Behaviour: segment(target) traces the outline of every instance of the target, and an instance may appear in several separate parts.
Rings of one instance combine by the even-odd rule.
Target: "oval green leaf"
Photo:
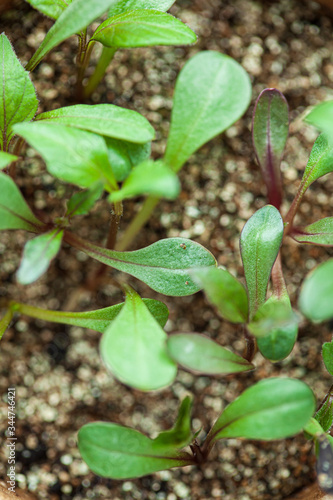
[[[94,2],[87,2],[87,0],[75,0],[63,11],[55,23],[48,32],[43,41],[28,63],[26,67],[27,70],[32,71],[39,63],[47,53],[71,35],[78,33],[85,28],[97,18],[109,9],[108,8],[117,3],[117,0],[94,0]]]
[[[249,315],[251,320],[259,307],[265,302],[268,283],[270,276],[272,267],[277,257],[282,240],[284,228],[282,218],[278,210],[270,204],[258,210],[248,221],[243,228],[240,238],[240,247],[247,287],[249,300]]]
[[[228,56],[212,51],[205,51],[197,54],[185,64],[178,77],[175,90],[170,129],[165,156],[165,161],[177,172],[193,153],[205,143],[228,128],[243,115],[249,104],[251,96],[251,85],[248,75],[238,63]]]
[[[128,428],[112,423],[96,422],[85,425],[81,428],[78,434],[78,446],[82,457],[92,471],[100,476],[116,479],[127,479],[142,476],[166,469],[193,464],[194,462],[193,458],[187,453],[162,447],[156,445],[153,440],[133,429]]]
[[[332,342],[328,342],[323,344],[322,349],[322,355],[325,366],[328,372],[333,376],[333,344]]]
[[[48,310],[20,303],[12,302],[11,305],[12,310],[28,316],[46,321],[82,327],[103,333],[106,329],[119,313],[124,305],[123,303],[93,311],[77,312],[68,312]],[[161,327],[163,328],[167,321],[169,314],[168,308],[161,302],[156,300],[143,298],[143,301],[145,305]]]
[[[72,0],[26,0],[30,5],[52,19],[57,20],[60,15],[68,6],[68,5],[72,3]]]
[[[174,171],[173,171],[160,160],[155,162],[152,160],[148,160],[133,168],[128,177],[127,177],[120,190],[113,193],[109,196],[112,202],[117,202],[126,199],[145,194],[148,194],[169,199],[176,199],[180,192],[180,183],[178,177]]]
[[[298,304],[300,311],[308,318],[313,321],[318,322],[326,321],[333,318],[333,259],[331,259],[321,264],[308,274],[302,285]]]
[[[124,181],[128,176],[133,167],[141,163],[149,158],[151,153],[151,141],[143,144],[138,144],[131,142],[114,139],[108,137],[104,137],[107,146],[109,161],[117,181],[120,182]]]
[[[25,245],[22,260],[19,268],[17,272],[17,278],[19,282],[24,285],[31,284],[46,272],[52,260],[56,256],[60,249],[64,230],[54,229],[52,231],[38,236],[29,241]]]
[[[0,190],[1,194],[0,203],[0,230],[15,229],[22,229],[31,232],[38,233],[42,231],[44,224],[35,217],[25,201],[19,190],[13,180],[7,175],[1,172],[0,173]]]
[[[310,388],[301,381],[289,378],[270,378],[259,382],[245,391],[225,409],[211,430],[207,438],[211,444],[222,438],[244,438],[262,440],[272,440],[286,438],[298,433],[307,425],[315,409],[315,398]]]
[[[305,227],[293,227],[289,235],[295,240],[300,243],[309,243],[324,246],[333,246],[333,217],[327,217]]]
[[[305,121],[313,125],[321,131],[326,134],[330,141],[333,139],[333,100],[327,101],[319,104],[306,116]]]
[[[105,331],[100,344],[101,357],[107,367],[117,379],[130,386],[145,391],[155,390],[169,385],[175,378],[177,371],[177,366],[169,356],[166,347],[166,334],[151,314],[138,294],[126,286],[126,299],[125,304],[120,312],[111,324]]]
[[[111,191],[117,188],[117,184],[108,159],[108,155],[106,145],[104,139],[98,135],[92,133],[58,124],[42,123],[16,124],[15,131],[40,153],[46,163],[48,171],[55,177],[78,186],[88,188],[93,184],[99,181],[103,182],[106,190]]]
[[[119,0],[109,11],[109,17],[113,16],[127,12],[131,10],[148,9],[154,9],[159,11],[166,12],[175,2],[175,0]]]
[[[240,282],[225,269],[209,267],[210,268],[201,268],[192,270],[191,274],[193,278],[204,291],[209,301],[216,306],[222,317],[229,321],[236,323],[243,323],[247,322],[248,312],[248,302],[246,290]]]
[[[254,369],[253,365],[242,357],[235,354],[204,335],[185,333],[183,334],[173,334],[168,337],[167,346],[171,358],[188,370],[198,373],[213,375],[217,375],[242,372]]]
[[[110,18],[103,22],[96,30],[92,36],[91,40],[97,41],[110,48],[123,48],[142,47],[158,45],[185,45],[195,43],[197,38],[194,32],[187,26],[179,20],[167,13],[156,10],[144,10],[133,10]]]
[[[38,102],[34,86],[30,79],[28,72],[24,70],[12,47],[10,42],[3,32],[0,36],[0,86],[1,90],[0,97],[0,150],[7,151],[10,140],[14,135],[13,126],[17,123],[25,121],[30,121],[34,116],[38,107]]]
[[[328,141],[324,134],[321,134],[315,142],[310,155],[302,180],[302,189],[301,194],[303,194],[306,190],[314,181],[323,176],[333,171],[333,144],[328,142]]]
[[[201,266],[216,266],[216,261],[214,257],[209,251],[199,244],[183,238],[175,238],[163,239],[143,249],[129,252],[121,252],[105,249],[73,236],[67,233],[66,238],[67,242],[93,258],[109,266],[132,275],[145,283],[154,290],[165,295],[176,296],[184,296],[196,293],[200,288],[192,279],[189,272],[191,268]]]
[[[37,115],[36,121],[51,122],[85,130],[106,136],[136,143],[145,143],[153,139],[155,135],[155,131],[146,118],[134,111],[110,104],[86,105],[81,104],[60,108]]]
[[[275,88],[269,88],[262,91],[257,100],[253,116],[252,133],[254,147],[257,159],[267,188],[268,196],[268,202],[279,209],[282,199],[282,181],[281,177],[280,164],[288,135],[289,127],[289,115],[287,102],[283,94]]]

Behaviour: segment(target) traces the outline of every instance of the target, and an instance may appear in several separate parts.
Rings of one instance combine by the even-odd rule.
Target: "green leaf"
[[[61,108],[40,114],[36,118],[37,121],[50,122],[65,125],[76,128],[82,129],[102,135],[136,143],[145,143],[155,138],[155,131],[146,118],[134,111],[110,104],[87,105],[81,104]]]
[[[198,334],[185,333],[183,334],[173,334],[168,337],[167,346],[170,356],[178,363],[184,367],[196,373],[201,373],[213,375],[217,375],[241,372],[251,370],[255,367],[242,357],[235,354],[220,345],[206,336]]]
[[[63,235],[63,230],[56,229],[51,230],[50,232],[38,236],[29,241],[25,244],[22,261],[17,272],[17,279],[21,284],[26,285],[34,282],[47,271],[48,268],[52,259],[56,256],[60,249]]]
[[[160,160],[155,162],[152,160],[146,160],[146,161],[133,168],[123,184],[121,189],[111,194],[110,199],[115,202],[141,195],[148,194],[169,199],[175,199],[179,195],[180,189],[180,182],[175,172],[174,172]]]
[[[298,324],[300,320],[300,316],[292,310],[289,298],[286,292],[280,299],[273,295],[259,308],[253,319],[253,322],[248,325],[248,329],[253,335],[257,337],[257,344],[259,350],[263,356],[273,362],[280,361],[288,356],[294,347],[297,338],[298,330]]]
[[[116,4],[118,0],[95,0],[92,2],[85,0],[75,0],[63,11],[55,23],[48,32],[43,41],[28,63],[26,67],[27,70],[32,71],[39,63],[47,53],[66,39],[73,34],[78,33],[89,25],[97,18],[107,11],[112,4]]]
[[[119,0],[109,11],[109,17],[113,16],[133,10],[144,9],[154,9],[159,11],[166,12],[175,2],[175,0]]]
[[[16,156],[3,151],[0,151],[0,170],[4,169],[6,167],[19,158]]]
[[[91,40],[97,41],[110,48],[123,48],[142,47],[158,45],[185,45],[195,43],[197,38],[194,32],[187,26],[179,20],[169,14],[155,10],[144,10],[133,10],[110,18],[103,22],[96,30],[92,36]]]
[[[327,217],[305,227],[293,227],[290,233],[293,239],[300,243],[310,243],[318,245],[329,246],[333,246],[333,217]]]
[[[101,340],[100,347],[101,355],[105,364],[115,377],[124,383],[141,390],[148,391],[168,386],[175,378],[177,371],[177,366],[168,355],[166,347],[166,334],[151,314],[140,297],[130,287],[126,287],[126,299],[125,304],[121,311],[105,332]]]
[[[144,144],[138,144],[131,142],[114,139],[108,137],[104,137],[107,146],[109,161],[117,181],[121,182],[126,179],[133,167],[141,163],[149,158],[151,153],[151,141]]]
[[[313,437],[319,436],[320,435],[324,433],[324,431],[319,423],[316,419],[312,417],[304,428],[304,432],[309,435]]]
[[[69,218],[78,215],[84,215],[88,213],[99,199],[101,197],[103,190],[103,183],[98,181],[87,190],[81,191],[73,195],[70,199],[67,204],[67,210],[65,216]]]
[[[39,152],[45,161],[49,172],[55,177],[67,182],[83,187],[89,187],[97,181],[103,181],[105,188],[109,191],[118,188],[108,158],[107,149],[103,138],[95,134],[58,124],[41,123],[17,124],[14,130],[21,136],[33,147]]]
[[[331,494],[333,493],[333,449],[332,436],[324,434],[317,438],[318,455],[317,460],[316,466],[318,483],[320,488],[326,493]]]
[[[72,3],[72,0],[26,0],[30,5],[44,14],[49,17],[56,20],[60,15],[68,6],[68,5]]]
[[[199,244],[183,238],[175,238],[163,239],[147,247],[132,252],[120,252],[106,249],[67,234],[67,242],[93,258],[109,266],[132,275],[145,283],[154,290],[165,295],[178,296],[184,296],[196,293],[200,288],[191,278],[189,271],[192,267],[216,266],[216,260],[209,251]]]
[[[298,305],[301,312],[309,319],[316,322],[326,321],[333,318],[333,258],[318,266],[308,274],[302,285]]]
[[[165,161],[177,172],[193,153],[205,143],[228,128],[243,115],[249,104],[251,96],[251,85],[248,75],[238,63],[228,56],[212,51],[205,51],[197,54],[187,62],[178,76],[174,96],[174,101],[170,129],[165,156]]]
[[[313,125],[321,131],[326,134],[330,141],[333,139],[333,100],[327,101],[319,104],[306,116],[305,121]]]
[[[0,86],[1,90],[0,99],[0,149],[6,151],[10,141],[14,135],[13,126],[17,123],[31,120],[34,116],[37,110],[38,102],[33,84],[30,79],[28,72],[24,70],[12,47],[10,42],[3,32],[0,36]]]
[[[333,171],[333,144],[329,144],[325,135],[321,134],[315,142],[310,155],[302,180],[302,195],[306,190],[314,181],[323,176]]]
[[[328,372],[333,376],[333,344],[332,342],[328,342],[323,344],[322,349],[322,355],[325,366]]]
[[[156,446],[153,440],[133,429],[128,428],[112,423],[96,422],[85,425],[81,428],[78,434],[78,447],[83,459],[94,473],[100,476],[116,479],[127,479],[151,474],[157,471],[180,466],[190,465],[194,463],[193,458],[187,453],[163,447]]]
[[[286,438],[298,433],[307,425],[315,409],[315,398],[310,388],[304,383],[298,380],[289,378],[270,378],[259,382],[245,391],[225,409],[214,425],[207,438],[212,443],[222,438],[244,438],[260,440],[272,440]]]
[[[328,432],[331,428],[333,423],[333,400],[332,396],[328,397],[322,406],[316,413],[314,417],[320,424],[324,431],[324,432]]]
[[[13,180],[7,175],[1,172],[0,173],[0,191],[1,195],[0,200],[0,230],[15,229],[21,229],[32,232],[37,233],[41,232],[44,224],[35,217],[25,201]]]
[[[216,306],[221,316],[229,321],[237,323],[246,323],[248,315],[248,301],[246,291],[241,283],[225,269],[209,267],[209,268],[192,269],[191,274],[194,280],[205,292],[209,301]]]
[[[117,304],[109,307],[93,311],[77,312],[65,312],[49,310],[39,308],[20,303],[13,302],[11,306],[13,311],[17,311],[28,316],[46,321],[82,327],[97,331],[103,334],[106,329],[119,313],[124,305],[124,303]],[[165,326],[168,318],[169,312],[166,306],[161,302],[156,300],[143,298],[143,302],[162,328]]]
[[[191,397],[187,396],[183,399],[178,412],[178,416],[174,426],[169,430],[162,432],[153,440],[155,445],[159,447],[177,448],[178,449],[182,448],[190,443],[193,439],[193,434],[191,430],[191,419],[192,401]]]
[[[249,313],[251,321],[258,308],[265,302],[268,283],[270,276],[272,267],[277,257],[282,240],[284,228],[282,218],[278,210],[271,205],[267,205],[260,209],[248,220],[243,229],[240,238],[240,247],[249,297]]]
[[[252,130],[254,147],[256,155],[267,189],[269,203],[279,209],[282,199],[282,181],[281,177],[280,164],[288,135],[289,127],[289,121],[288,104],[283,94],[276,89],[269,88],[262,91],[257,100],[254,112]]]
[[[1,340],[5,332],[9,326],[11,322],[13,317],[13,313],[12,310],[7,310],[3,316],[0,320],[0,340]]]

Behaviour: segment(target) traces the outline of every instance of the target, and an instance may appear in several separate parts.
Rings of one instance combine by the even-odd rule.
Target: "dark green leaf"
[[[133,10],[110,18],[103,22],[96,30],[92,36],[91,40],[97,41],[110,48],[121,48],[142,47],[158,45],[185,45],[195,43],[197,38],[194,32],[187,26],[179,20],[167,13],[156,10],[144,10]]]
[[[56,20],[60,15],[68,6],[68,5],[72,3],[72,0],[26,0],[30,5],[44,14],[49,17]]]
[[[36,118],[37,121],[57,123],[68,126],[85,130],[106,136],[136,143],[145,143],[153,139],[155,135],[155,131],[146,118],[134,111],[110,104],[86,105],[81,104],[61,108],[40,114]]]
[[[93,311],[77,312],[66,312],[47,310],[19,303],[12,302],[13,310],[14,310],[26,315],[46,321],[71,325],[91,329],[103,334],[106,329],[119,313],[124,305],[124,303]],[[169,313],[167,307],[162,302],[151,299],[142,299],[148,309],[163,329],[167,321]]]
[[[333,171],[333,145],[328,143],[327,139],[322,133],[315,142],[310,155],[302,180],[302,195],[306,190],[307,188],[317,179]]]
[[[240,239],[240,246],[246,281],[248,290],[249,302],[249,315],[251,320],[259,307],[265,302],[268,283],[270,276],[272,267],[279,251],[282,240],[284,228],[282,218],[278,210],[271,205],[267,205],[256,212],[246,223],[242,231]]]
[[[184,296],[193,294],[201,289],[194,283],[188,271],[193,267],[206,266],[215,266],[216,262],[215,258],[207,249],[195,242],[182,238],[175,238],[163,239],[145,248],[130,252],[121,252],[110,250],[96,246],[86,241],[66,235],[68,243],[84,252],[93,258],[109,266],[132,275],[145,283],[157,292],[167,295],[176,296]]]
[[[222,438],[234,438],[239,437],[262,440],[272,440],[286,438],[298,433],[307,425],[315,409],[315,398],[310,388],[304,383],[296,379],[284,378],[270,378],[259,382],[245,391],[225,409],[214,425],[207,438],[212,443]]]
[[[326,246],[333,246],[333,217],[327,217],[305,227],[294,227],[289,234],[293,237],[292,238],[301,243],[309,243]]]
[[[177,172],[191,155],[205,143],[228,128],[243,115],[249,104],[251,96],[251,85],[248,75],[238,63],[228,56],[212,51],[205,51],[197,54],[186,63],[179,75],[176,84],[170,129],[165,156],[165,161]]]
[[[332,395],[330,398],[329,396],[321,407],[316,413],[314,418],[319,422],[325,433],[326,432],[327,432],[331,429],[333,421],[333,400]]]
[[[73,195],[68,202],[67,206],[66,217],[70,218],[77,215],[85,215],[90,211],[97,201],[101,196],[103,191],[103,183],[97,182],[87,190],[81,191]]]
[[[38,102],[33,84],[30,79],[28,72],[24,70],[13,49],[10,42],[3,32],[0,36],[0,86],[1,90],[0,97],[0,149],[7,151],[9,143],[14,134],[13,127],[16,123],[32,120],[37,110]]]
[[[300,310],[305,316],[313,321],[319,322],[328,320],[333,318],[333,259],[331,259],[326,262],[321,264],[308,274],[302,285],[298,304]]]
[[[257,100],[253,117],[253,142],[256,155],[259,164],[261,168],[263,177],[267,187],[269,203],[279,209],[282,199],[282,181],[281,177],[280,164],[288,135],[289,123],[288,105],[286,100],[282,93],[273,88],[269,88],[262,91]]]
[[[107,149],[103,138],[95,134],[63,125],[46,123],[30,123],[16,125],[15,130],[21,136],[33,147],[39,152],[45,161],[49,172],[54,176],[66,182],[72,183],[81,187],[89,187],[97,181],[103,181],[106,189],[110,191],[118,188],[108,158]]]
[[[333,493],[333,458],[332,437],[328,435],[323,434],[317,438],[318,454],[316,466],[317,471],[317,475],[319,486],[324,492],[329,494]]]
[[[175,199],[179,195],[180,189],[180,183],[177,175],[166,165],[160,160],[155,162],[152,160],[147,160],[133,168],[123,184],[121,189],[112,193],[109,198],[114,202],[115,202],[141,195],[148,194],[169,199]]]
[[[113,16],[133,10],[144,9],[153,9],[165,12],[175,3],[175,0],[119,0],[109,11],[109,17]]]
[[[78,436],[78,446],[83,459],[92,471],[100,476],[117,479],[125,479],[143,476],[161,470],[179,466],[183,466],[193,464],[193,458],[187,453],[163,447],[156,446],[153,440],[133,429],[128,428],[112,423],[96,422],[83,426],[80,430]]]
[[[327,101],[319,104],[306,116],[305,121],[313,125],[326,134],[330,141],[333,137],[333,100]]]
[[[106,330],[101,340],[100,349],[103,361],[116,378],[132,387],[146,391],[158,389],[171,384],[177,374],[177,366],[168,355],[166,347],[166,334],[151,314],[138,294],[127,286],[125,306]]]
[[[255,367],[242,357],[235,354],[215,342],[206,336],[198,334],[185,333],[183,334],[173,334],[168,337],[167,345],[170,356],[178,363],[184,367],[196,373],[200,373],[216,375],[241,372],[250,370]]]
[[[0,170],[4,169],[6,167],[12,163],[12,162],[17,160],[19,158],[16,156],[3,151],[0,151]]]
[[[325,366],[328,372],[333,376],[333,344],[332,342],[328,342],[323,344],[322,351],[322,355]]]
[[[246,291],[241,283],[225,269],[209,267],[205,268],[195,269],[190,272],[194,280],[205,292],[209,301],[216,306],[221,316],[229,321],[237,323],[246,323],[248,315],[248,301]]]
[[[151,153],[151,141],[144,144],[138,144],[131,142],[123,141],[105,137],[105,141],[107,146],[109,161],[117,181],[120,182],[124,181],[133,167],[141,163],[149,158]]]
[[[52,259],[56,256],[60,249],[63,235],[63,231],[58,229],[53,229],[52,231],[38,236],[29,241],[25,244],[22,261],[17,272],[17,278],[20,283],[26,285],[34,282],[47,271],[48,268]]]
[[[42,229],[44,225],[35,217],[26,203],[19,190],[13,180],[4,173],[0,172],[0,191],[1,195],[0,200],[0,230],[13,229],[21,229],[35,233],[39,233]]]
[[[41,44],[26,66],[27,70],[32,71],[39,63],[47,53],[71,35],[78,33],[85,28],[97,18],[105,12],[113,5],[117,3],[117,0],[94,0],[93,2],[85,0],[75,0],[63,11],[55,23],[48,32],[46,36]]]
[[[11,322],[13,317],[13,313],[12,310],[7,310],[3,316],[0,320],[0,341],[3,336],[5,332],[9,326]]]
[[[182,448],[190,443],[193,439],[193,434],[191,430],[191,421],[192,399],[187,395],[182,402],[180,406],[177,419],[174,426],[170,430],[162,432],[153,440],[155,445],[159,447],[177,448],[178,449]]]

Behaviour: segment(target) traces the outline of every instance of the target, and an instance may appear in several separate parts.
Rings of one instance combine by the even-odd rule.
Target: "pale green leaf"
[[[272,267],[278,254],[282,240],[284,228],[282,218],[278,210],[271,205],[267,205],[256,212],[246,223],[242,231],[240,239],[240,246],[249,299],[249,315],[251,321],[258,308],[265,302],[268,283],[270,276]]]
[[[333,100],[323,102],[318,105],[306,116],[305,121],[313,125],[321,131],[325,133],[329,139],[330,142],[333,138]]]
[[[333,318],[333,258],[318,266],[308,274],[302,285],[298,303],[300,311],[308,318],[316,322],[326,321]]]
[[[16,156],[3,151],[0,151],[0,170],[2,170],[13,162],[17,160],[19,158]]]
[[[19,190],[13,180],[7,175],[1,172],[0,173],[0,230],[15,229],[21,229],[32,232],[37,233],[41,232],[44,224],[35,217],[25,201]]]
[[[146,9],[153,9],[165,12],[175,3],[175,0],[119,0],[109,11],[109,17],[113,16],[127,12],[131,10]]]
[[[199,244],[183,238],[175,238],[163,239],[145,248],[129,252],[120,252],[106,249],[67,234],[66,241],[93,258],[109,266],[132,275],[145,283],[154,290],[165,295],[178,296],[192,295],[201,289],[192,279],[189,272],[191,268],[204,266],[216,266],[216,261],[214,257],[209,251]]]
[[[25,244],[22,261],[17,272],[17,278],[20,283],[26,285],[34,282],[47,271],[52,259],[56,256],[60,249],[64,230],[54,229],[49,232],[38,236],[29,241]]]
[[[30,5],[44,14],[49,17],[56,20],[60,15],[68,6],[68,5],[72,3],[72,0],[26,0]]]
[[[185,368],[196,373],[200,373],[213,375],[217,375],[247,371],[253,369],[253,365],[242,357],[231,352],[206,336],[198,334],[185,333],[183,334],[173,334],[168,337],[167,346],[169,354],[174,360]]]
[[[110,104],[87,105],[81,104],[56,109],[37,115],[36,120],[39,121],[55,123],[86,130],[91,132],[110,137],[136,143],[145,143],[153,139],[155,135],[154,129],[145,117],[134,111]]]
[[[92,133],[58,124],[43,123],[39,123],[20,124],[15,126],[15,131],[24,138],[27,142],[39,152],[45,161],[48,170],[53,176],[65,181],[76,185],[80,187],[89,187],[96,182],[102,181],[108,191],[118,188],[108,159],[107,149],[104,139],[100,136]]]
[[[12,47],[10,42],[3,32],[0,36],[0,88],[2,89],[0,95],[0,150],[7,151],[10,140],[14,135],[13,126],[17,123],[31,120],[34,116],[38,107],[38,102],[33,84],[30,79],[28,72],[24,70]]]
[[[186,63],[179,75],[176,84],[170,129],[165,156],[165,161],[177,172],[191,155],[205,143],[228,128],[243,115],[249,104],[251,96],[251,85],[248,75],[240,65],[230,57],[214,51],[205,51],[197,54]]]
[[[177,373],[177,366],[168,355],[166,347],[166,334],[151,314],[138,294],[127,286],[125,304],[121,311],[115,319],[106,330],[101,340],[100,349],[103,361],[114,376],[124,383],[141,390],[148,391],[165,387],[172,383]]]
[[[110,196],[111,201],[116,202],[129,198],[145,194],[148,194],[169,199],[174,199],[179,195],[180,189],[180,183],[176,174],[166,165],[160,160],[155,162],[152,160],[148,160],[133,168],[128,177],[127,177],[120,190],[113,192]]]

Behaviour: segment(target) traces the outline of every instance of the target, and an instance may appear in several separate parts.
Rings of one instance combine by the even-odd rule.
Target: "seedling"
[[[144,47],[158,45],[185,45],[195,43],[197,39],[195,33],[182,22],[166,12],[176,0],[125,0],[121,1],[111,0],[96,0],[90,3],[84,0],[49,2],[42,0],[27,0],[31,5],[56,21],[27,65],[26,69],[32,71],[40,62],[47,53],[71,35],[77,34],[79,40],[77,60],[78,73],[77,82],[77,92],[79,100],[84,96],[88,97],[94,90],[103,76],[115,53],[122,48]],[[86,86],[82,89],[82,83],[90,58],[95,43],[102,43],[103,49],[95,69]],[[89,25],[96,19],[106,12],[108,9],[108,17],[93,33],[89,39],[87,34]]]

